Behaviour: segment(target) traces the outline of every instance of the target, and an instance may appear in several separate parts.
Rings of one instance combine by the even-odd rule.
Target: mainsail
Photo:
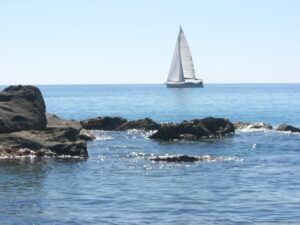
[[[193,63],[192,58],[189,47],[183,32],[182,28],[180,26],[180,29],[175,49],[170,69],[168,77],[167,82],[184,82],[184,79],[195,79],[195,72]]]
[[[195,79],[195,74],[194,65],[192,59],[191,53],[186,39],[182,29],[180,26],[180,31],[179,35],[180,39],[180,52],[182,65],[183,69],[184,77],[186,79]]]
[[[167,82],[184,82],[184,78],[182,65],[181,61],[180,50],[180,36],[178,36],[178,37],[175,49],[173,56],[171,65],[168,77]]]

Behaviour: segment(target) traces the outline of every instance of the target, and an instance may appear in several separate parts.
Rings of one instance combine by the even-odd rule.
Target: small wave
[[[300,133],[298,132],[285,131],[281,131],[273,130],[273,132],[278,133],[284,134],[290,136],[290,135],[293,136],[300,136]]]
[[[272,130],[264,128],[249,128],[245,127],[247,128],[238,129],[235,131],[244,133],[249,132],[266,132],[275,131],[273,130]]]
[[[32,159],[41,157],[46,158],[54,158],[52,157],[59,158],[84,158],[84,156],[63,155],[58,155],[55,153],[48,149],[32,150],[33,149],[24,148],[16,149],[2,148],[0,151],[0,159]]]
[[[3,148],[2,148],[0,152],[0,159],[4,159],[27,158],[44,157],[49,157],[56,156],[56,154],[50,150],[46,149],[43,149],[34,151],[30,149],[26,148],[15,149]]]
[[[96,136],[96,140],[101,140],[102,141],[109,140],[113,140],[114,138],[110,136]]]
[[[273,130],[267,129],[252,129],[254,128],[250,129],[245,128],[243,129],[237,129],[236,132],[237,134],[242,133],[251,133],[262,132],[266,133],[283,134],[289,136],[300,136],[300,133],[299,132],[283,131],[279,131],[272,129]]]
[[[91,130],[91,132],[94,136],[95,134],[96,139],[94,140],[101,141],[111,140],[115,139],[111,136],[107,135],[108,132],[107,131]]]
[[[127,137],[133,138],[133,139],[138,137],[139,136],[144,137],[142,138],[147,138],[152,135],[152,134],[156,132],[156,130],[151,130],[147,131],[143,130],[132,129],[130,130],[125,131],[128,133],[126,134],[130,136]]]

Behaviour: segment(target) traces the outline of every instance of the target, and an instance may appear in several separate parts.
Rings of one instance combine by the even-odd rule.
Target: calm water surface
[[[49,159],[28,158],[0,160],[0,224],[300,224],[300,134],[295,134],[271,131],[240,131],[228,138],[205,142],[160,142],[148,139],[146,133],[138,131],[116,132],[94,131],[98,139],[88,144],[89,158],[85,160],[73,158]],[[115,115],[133,119],[149,117],[162,122],[213,116],[226,117],[233,121],[263,121],[275,126],[282,122],[300,126],[300,85],[208,85],[203,89],[168,89],[161,85],[97,85],[93,86],[40,86],[47,105],[47,111],[65,118],[76,119],[83,119],[96,116]],[[215,160],[193,163],[161,163],[148,160],[149,155],[182,154],[199,156],[210,155]]]

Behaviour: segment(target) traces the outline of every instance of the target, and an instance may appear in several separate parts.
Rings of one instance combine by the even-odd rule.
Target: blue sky
[[[197,76],[204,79],[204,83],[300,83],[300,0],[213,0],[209,1],[175,0],[128,0],[124,1],[78,0],[53,0],[49,1],[31,0],[0,0],[0,84],[91,84],[114,83],[163,83],[166,79],[171,61],[179,28],[182,26],[190,46],[194,61]]]

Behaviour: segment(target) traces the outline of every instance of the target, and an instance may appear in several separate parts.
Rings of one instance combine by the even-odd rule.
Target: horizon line
[[[84,85],[88,86],[105,85],[159,85],[159,84],[163,85],[166,83],[57,83],[41,84],[23,83],[25,84],[20,83],[17,83],[13,84],[0,84],[0,86],[22,85],[29,85],[44,86],[48,86],[46,85],[52,86],[56,85],[61,86],[65,85],[66,86],[77,86]],[[272,82],[274,83],[268,82],[263,82],[259,83],[253,82],[248,82],[250,83],[244,82],[237,83],[231,82],[218,83],[212,82],[208,82],[203,84],[205,85],[205,84],[224,85],[230,85],[234,84],[239,85],[252,85],[250,84],[257,85],[263,85],[261,84],[268,85],[273,85],[280,84],[285,85],[296,84],[300,84],[300,82],[290,83],[292,82],[282,82],[284,83],[276,82]]]

